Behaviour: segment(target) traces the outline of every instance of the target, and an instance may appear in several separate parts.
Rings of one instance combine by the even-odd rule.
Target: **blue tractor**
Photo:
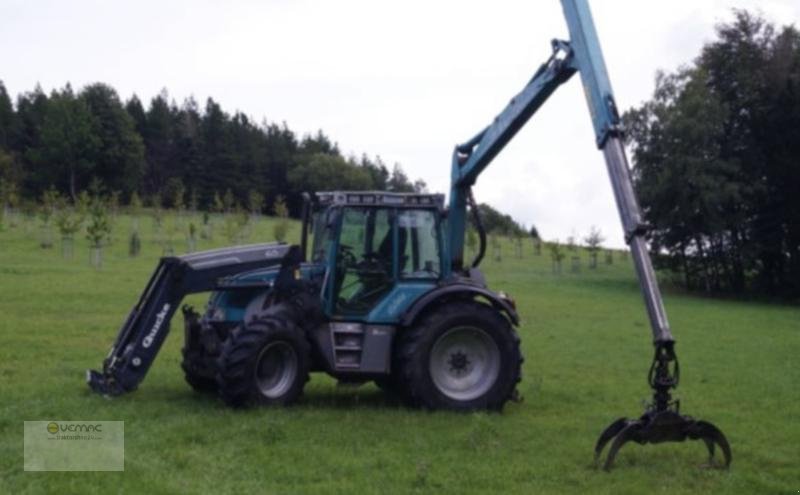
[[[595,447],[596,460],[611,441],[605,467],[610,468],[619,449],[627,442],[648,443],[702,439],[713,459],[716,445],[722,449],[727,467],[732,457],[726,437],[713,424],[680,414],[678,401],[669,392],[677,386],[679,373],[674,343],[645,242],[646,229],[634,193],[624,146],[622,128],[587,0],[561,0],[571,39],[552,41],[552,54],[491,124],[453,152],[448,204],[441,195],[351,191],[305,194],[300,245],[266,243],[163,258],[140,298],[125,321],[101,371],[88,371],[86,380],[94,391],[109,396],[133,391],[144,378],[168,332],[170,320],[187,293],[212,292],[204,315],[184,306],[185,340],[182,365],[188,382],[194,389],[214,391],[230,406],[291,404],[300,397],[311,372],[324,372],[346,383],[373,382],[411,403],[432,409],[469,410],[498,410],[515,397],[523,360],[516,328],[520,322],[512,299],[505,293],[492,291],[478,268],[486,247],[486,236],[471,191],[479,175],[558,87],[580,73],[599,148],[603,151],[626,239],[630,247],[651,325],[655,353],[648,377],[654,399],[639,419],[620,418],[603,431]],[[481,240],[475,260],[464,261],[464,234],[470,215]]]

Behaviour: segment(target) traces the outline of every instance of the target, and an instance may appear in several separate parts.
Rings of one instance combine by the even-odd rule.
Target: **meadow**
[[[402,407],[369,383],[357,388],[341,387],[324,374],[313,375],[301,403],[288,409],[230,410],[214,397],[192,392],[179,368],[182,327],[180,315],[172,321],[172,331],[147,377],[136,392],[110,400],[91,393],[84,382],[85,369],[99,367],[123,320],[138,297],[163,250],[149,217],[140,218],[142,252],[132,259],[127,252],[132,218],[118,217],[100,269],[90,267],[88,242],[77,236],[71,260],[63,257],[57,238],[53,249],[40,249],[38,224],[20,219],[0,232],[0,493],[220,493],[610,493],[799,493],[800,485],[800,308],[793,305],[713,299],[666,289],[664,298],[676,338],[683,379],[678,391],[684,413],[714,422],[728,435],[734,454],[731,470],[702,469],[706,450],[700,442],[624,447],[611,473],[594,468],[591,451],[601,430],[618,416],[639,416],[650,393],[645,380],[652,355],[650,331],[630,260],[617,252],[609,266],[601,254],[597,269],[588,269],[586,252],[580,249],[581,271],[572,273],[569,252],[561,274],[554,273],[546,248],[537,256],[527,240],[520,259],[509,240],[503,240],[501,262],[489,255],[483,267],[493,289],[507,291],[516,299],[522,321],[520,328],[525,358],[520,392],[524,400],[509,404],[501,414],[429,412]],[[125,472],[24,472],[23,467],[23,421],[56,420],[121,420],[125,422]],[[197,250],[226,245],[223,219],[212,218],[212,239],[197,239]],[[270,241],[274,219],[259,218],[243,242]],[[176,253],[185,252],[187,244],[179,232],[173,246]],[[191,296],[189,303],[202,308],[205,295]],[[297,238],[299,227],[292,223],[289,238]]]

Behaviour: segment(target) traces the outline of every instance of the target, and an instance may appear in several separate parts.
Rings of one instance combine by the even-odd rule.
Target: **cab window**
[[[434,212],[429,210],[399,210],[397,222],[398,230],[398,245],[400,273],[401,278],[438,278],[440,271],[440,259],[437,224]]]
[[[311,256],[311,261],[315,263],[325,263],[327,254],[332,234],[333,229],[327,225],[327,211],[315,212],[312,218],[312,227],[311,231],[313,235],[312,251]]]

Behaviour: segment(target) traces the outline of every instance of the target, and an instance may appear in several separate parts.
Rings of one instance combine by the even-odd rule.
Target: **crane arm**
[[[497,155],[547,100],[559,86],[569,80],[576,71],[573,62],[574,54],[568,42],[552,41],[553,53],[546,62],[542,64],[522,91],[514,97],[492,123],[468,141],[455,147],[452,158],[451,185],[449,197],[448,232],[448,245],[450,249],[452,270],[457,271],[463,267],[464,236],[466,225],[467,204],[470,196],[470,189],[480,175]]]
[[[587,0],[561,0],[570,36],[570,41],[553,40],[553,54],[542,64],[525,87],[488,126],[467,142],[455,147],[452,160],[448,237],[451,259],[451,269],[457,271],[463,268],[464,237],[466,225],[466,210],[471,188],[480,174],[555,91],[561,85],[569,80],[576,72],[580,74],[595,134],[597,147],[603,151],[626,241],[630,245],[651,325],[654,342],[673,342],[672,337],[644,237],[646,230],[634,191],[624,147],[622,127],[599,41]]]
[[[627,442],[649,443],[703,439],[713,459],[715,444],[723,450],[726,467],[731,462],[730,447],[723,433],[710,423],[679,414],[679,401],[673,401],[669,391],[678,386],[679,370],[673,339],[645,240],[646,229],[633,187],[623,139],[623,131],[599,41],[587,0],[561,0],[571,41],[553,41],[553,55],[537,71],[527,85],[487,127],[466,143],[456,146],[453,151],[448,232],[452,271],[463,270],[463,255],[467,203],[475,207],[470,190],[480,174],[557,88],[578,71],[581,77],[598,147],[603,153],[626,240],[630,247],[641,291],[644,298],[652,332],[655,354],[647,379],[654,393],[652,401],[643,415],[637,420],[622,418],[612,423],[601,435],[596,444],[595,455],[597,460],[605,446],[613,440],[604,466],[610,468],[619,449]]]

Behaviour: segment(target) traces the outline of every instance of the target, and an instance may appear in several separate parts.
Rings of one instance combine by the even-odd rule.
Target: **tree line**
[[[652,227],[649,236],[659,266],[673,271],[687,288],[716,292],[754,292],[800,296],[800,33],[792,26],[778,28],[757,15],[735,10],[733,21],[717,25],[716,38],[704,46],[696,60],[672,73],[658,73],[653,98],[623,115],[633,153],[635,181],[646,219]]]
[[[113,87],[102,83],[90,84],[76,93],[69,84],[48,94],[39,87],[18,96],[15,105],[0,80],[0,207],[15,206],[24,201],[42,203],[45,196],[55,192],[77,204],[81,192],[93,184],[126,205],[143,197],[148,206],[231,212],[237,205],[250,211],[267,210],[274,214],[274,205],[284,202],[292,216],[299,216],[302,192],[325,190],[384,190],[400,192],[422,192],[427,189],[424,180],[410,180],[398,163],[390,169],[380,158],[344,156],[337,144],[321,131],[300,137],[284,123],[256,122],[242,112],[227,113],[210,97],[202,110],[192,97],[178,105],[163,91],[144,105],[136,95],[123,102]],[[487,232],[510,236],[520,234],[525,229],[512,218],[485,204],[479,206]]]
[[[116,191],[126,203],[135,193],[152,206],[176,206],[178,201],[197,209],[211,209],[224,197],[232,197],[243,206],[256,195],[263,205],[272,205],[283,196],[292,215],[299,215],[302,191],[347,189],[356,190],[372,189],[408,192],[426,190],[424,181],[411,181],[398,163],[390,169],[380,158],[344,156],[337,144],[321,131],[313,135],[299,136],[284,123],[256,122],[242,112],[228,113],[210,97],[202,109],[192,97],[177,105],[164,90],[145,106],[136,95],[123,102],[115,89],[104,83],[90,84],[76,92],[69,84],[48,94],[38,86],[32,91],[20,94],[14,104],[4,85],[0,81],[0,203],[6,205],[26,201],[38,201],[50,187],[73,200],[94,181],[99,181],[108,192]]]

